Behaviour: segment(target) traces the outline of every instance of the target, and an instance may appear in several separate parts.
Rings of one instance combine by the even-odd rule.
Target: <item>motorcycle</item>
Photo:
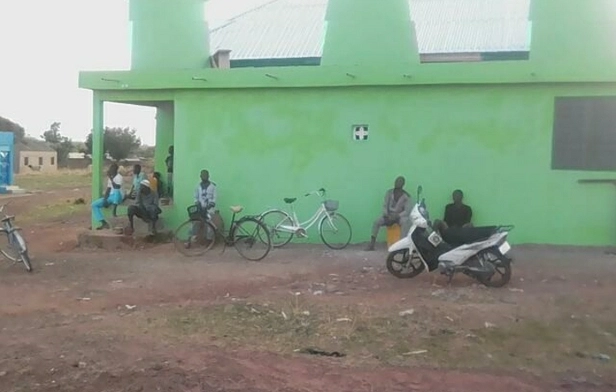
[[[512,230],[514,226],[491,226],[472,228],[450,228],[440,233],[432,229],[424,198],[419,202],[423,188],[419,186],[417,192],[417,202],[410,213],[411,227],[406,236],[389,247],[386,265],[389,272],[399,278],[413,278],[426,270],[430,272],[438,270],[447,277],[449,284],[456,273],[462,273],[477,280],[482,284],[489,287],[503,287],[508,283],[511,277],[511,266],[512,260],[507,255],[511,248],[507,240],[508,233]]]

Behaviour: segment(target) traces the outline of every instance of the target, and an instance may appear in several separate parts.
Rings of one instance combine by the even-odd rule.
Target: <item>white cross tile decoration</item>
[[[368,140],[368,125],[354,125],[353,128],[353,134],[354,140],[359,141],[364,141]]]

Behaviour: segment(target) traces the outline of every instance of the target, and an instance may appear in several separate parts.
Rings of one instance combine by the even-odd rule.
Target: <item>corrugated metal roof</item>
[[[415,24],[420,54],[453,53],[529,51],[529,18],[530,0],[409,0],[412,18]],[[212,52],[221,49],[230,49],[232,60],[321,57],[325,35],[325,17],[328,0],[275,0],[231,20],[226,24],[212,30],[210,35]]]

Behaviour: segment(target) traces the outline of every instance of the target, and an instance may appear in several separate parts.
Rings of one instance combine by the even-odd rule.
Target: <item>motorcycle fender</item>
[[[414,248],[414,245],[410,237],[411,236],[408,236],[404,238],[391,245],[388,250],[389,253],[394,252],[405,249],[409,249],[411,252]]]

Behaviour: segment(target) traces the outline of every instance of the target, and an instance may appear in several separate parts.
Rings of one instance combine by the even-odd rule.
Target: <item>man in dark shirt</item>
[[[470,206],[463,204],[463,192],[460,190],[455,190],[452,195],[453,203],[447,205],[445,209],[445,214],[444,218],[445,228],[459,228],[471,226],[472,210]]]
[[[150,182],[147,180],[141,180],[140,187],[137,193],[135,204],[128,207],[128,215],[130,226],[127,234],[131,235],[134,231],[134,217],[137,217],[148,223],[149,230],[152,234],[156,234],[156,224],[159,214],[162,212],[158,206],[158,197],[156,192],[152,191]]]
[[[166,166],[167,170],[167,196],[170,198],[174,197],[173,196],[173,178],[174,150],[174,146],[170,146],[168,150],[169,155],[168,156],[165,161]]]

